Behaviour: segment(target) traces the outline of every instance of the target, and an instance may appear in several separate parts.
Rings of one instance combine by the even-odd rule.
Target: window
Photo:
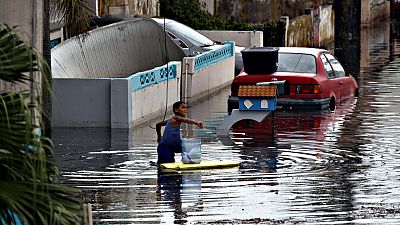
[[[320,57],[323,63],[325,69],[330,79],[334,78],[335,76],[334,72],[329,62],[328,61],[328,60],[325,55],[321,54]]]
[[[211,46],[215,43],[214,42],[206,37],[195,30],[187,26],[172,20],[166,24],[166,28],[172,33],[176,36],[183,40],[186,39],[193,43],[194,45],[202,47],[205,46]]]
[[[167,31],[167,33],[171,38],[174,42],[175,42],[182,48],[188,48],[188,46],[181,40],[177,37],[171,33]]]
[[[278,56],[278,66],[277,71],[280,72],[289,72],[308,73],[317,73],[315,56],[307,54],[287,53],[279,53]]]
[[[330,54],[325,54],[325,55],[329,61],[332,66],[333,69],[337,78],[342,77],[344,77],[346,74],[344,69],[334,56]]]

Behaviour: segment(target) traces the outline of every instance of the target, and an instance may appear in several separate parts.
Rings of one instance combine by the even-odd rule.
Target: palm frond
[[[26,183],[19,182],[7,181],[0,183],[0,199],[3,199],[0,203],[0,208],[8,208],[8,210],[4,210],[0,213],[0,217],[5,221],[12,219],[17,215],[19,219],[27,222],[24,224],[79,224],[79,214],[75,214],[76,211],[83,211],[80,203],[75,199],[69,196],[79,194],[76,190],[65,186],[50,184],[42,184],[39,188],[47,191],[45,192],[35,191],[33,187],[34,183],[24,182]]]
[[[7,92],[0,94],[0,199],[0,221],[13,221],[16,217],[28,223],[25,224],[60,224],[78,224],[82,214],[82,206],[75,194],[80,192],[75,189],[53,183],[57,180],[58,172],[52,160],[52,142],[34,131],[39,127],[31,122],[31,117],[30,113],[35,106],[26,102],[30,94],[24,93]]]
[[[85,33],[89,30],[90,26],[91,16],[93,14],[88,4],[85,0],[52,0],[50,9],[52,14],[59,15],[64,22],[67,29],[67,33],[68,33],[70,37],[76,36]]]
[[[26,224],[79,224],[82,213],[82,205],[76,195],[79,191],[72,188],[57,184],[58,172],[52,158],[52,145],[51,140],[40,134],[42,125],[40,118],[35,114],[41,111],[40,95],[36,93],[32,96],[32,92],[1,91],[0,96],[0,224],[16,224],[16,220],[21,220]],[[39,71],[43,74],[49,72],[48,67],[38,52],[20,39],[14,29],[5,25],[0,27],[0,79],[12,82],[22,82],[30,80],[26,77],[26,72]],[[9,46],[7,42],[14,43]]]
[[[25,82],[30,79],[24,73],[38,70],[38,66],[35,58],[35,54],[31,54],[34,50],[27,44],[19,38],[15,29],[4,25],[0,24],[0,79],[10,82]]]

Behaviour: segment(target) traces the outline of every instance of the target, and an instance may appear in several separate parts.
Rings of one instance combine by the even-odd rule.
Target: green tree
[[[259,29],[261,26],[247,24],[240,21],[239,19],[232,17],[230,19],[226,19],[216,16],[211,15],[210,13],[202,9],[200,4],[198,0],[160,0],[160,8],[161,16],[178,21],[197,30],[252,30]]]
[[[35,93],[24,91],[0,90],[0,224],[16,224],[19,219],[25,224],[81,224],[83,211],[82,204],[79,199],[79,191],[73,188],[58,184],[58,171],[52,159],[52,141],[41,134],[42,125],[41,112],[40,90],[34,90]],[[0,25],[0,80],[15,84],[22,83],[29,85],[33,81],[26,75],[37,70],[43,78],[50,72],[48,67],[38,52],[19,37],[16,30],[5,25]],[[47,84],[43,81],[42,85]]]

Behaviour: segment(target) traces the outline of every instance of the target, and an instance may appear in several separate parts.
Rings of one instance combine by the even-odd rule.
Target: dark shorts
[[[174,155],[175,157],[175,153],[181,153],[182,151],[182,149],[180,145],[173,146],[169,146],[163,143],[160,143],[157,148],[158,158],[157,164],[167,163],[171,163],[175,162]]]

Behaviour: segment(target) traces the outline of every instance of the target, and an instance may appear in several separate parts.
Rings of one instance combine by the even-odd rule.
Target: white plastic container
[[[186,164],[199,164],[201,161],[201,141],[200,139],[192,138],[183,138],[182,141],[182,162]]]

